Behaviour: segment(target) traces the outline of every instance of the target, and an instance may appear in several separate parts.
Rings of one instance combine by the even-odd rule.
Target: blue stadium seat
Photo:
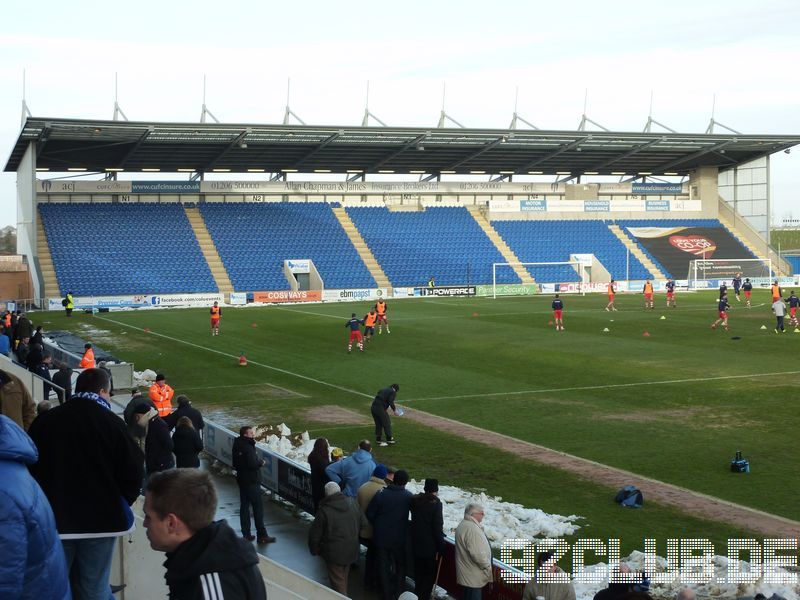
[[[59,286],[62,291],[72,291],[75,296],[88,296],[217,292],[218,290],[183,208],[176,204],[66,204],[42,203],[38,207],[49,245]]]

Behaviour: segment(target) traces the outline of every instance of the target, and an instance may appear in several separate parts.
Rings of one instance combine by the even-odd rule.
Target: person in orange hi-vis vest
[[[605,309],[607,311],[618,311],[614,305],[616,291],[615,280],[612,278],[607,287],[607,292],[609,301]]]
[[[653,291],[653,286],[651,280],[647,279],[643,287],[643,292],[645,300],[645,308],[654,308]]]
[[[86,343],[84,347],[85,351],[79,364],[79,367],[85,369],[96,368],[95,356],[92,347],[92,343]]]
[[[165,374],[158,374],[155,382],[149,389],[149,397],[154,404],[158,412],[158,416],[163,418],[169,415],[172,411],[172,406],[171,401],[174,394],[174,390],[166,382]]]

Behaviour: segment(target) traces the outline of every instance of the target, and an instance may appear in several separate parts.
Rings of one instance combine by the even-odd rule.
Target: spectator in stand
[[[6,332],[0,333],[0,354],[10,358],[11,352],[11,343],[9,335],[8,336]]]
[[[10,331],[12,326],[12,313],[7,308],[2,317],[2,332],[10,335]]]
[[[75,394],[69,401],[40,415],[30,428],[30,435],[39,450],[39,461],[30,467],[31,473],[41,486],[51,504],[71,575],[74,597],[84,599],[108,600],[109,595],[109,575],[116,538],[132,530],[135,522],[130,507],[139,495],[143,476],[141,452],[127,433],[124,422],[113,413],[109,401],[109,383],[105,373],[97,369],[90,369],[81,373],[76,382]]]
[[[338,462],[332,463],[325,469],[325,473],[331,481],[339,483],[345,495],[355,498],[361,485],[369,480],[376,466],[372,456],[371,443],[367,440],[362,440],[357,450],[350,456]]]
[[[44,328],[40,325],[35,328],[35,330],[31,338],[31,344],[39,344],[44,345],[42,330]]]
[[[676,596],[676,600],[696,600],[696,595],[693,589],[688,587],[684,587],[678,592]]]
[[[152,549],[166,553],[164,578],[169,589],[169,598],[194,599],[232,599],[267,600],[265,584],[258,568],[259,558],[252,546],[240,539],[224,520],[213,522],[217,506],[217,492],[208,472],[192,469],[174,469],[154,474],[147,482],[144,506],[144,525]]]
[[[320,502],[325,496],[324,490],[325,484],[330,481],[325,473],[326,467],[331,464],[330,455],[330,447],[327,439],[323,438],[317,438],[314,443],[314,447],[307,457],[308,462],[310,466],[312,498],[314,506],[314,511],[316,515]]]
[[[17,363],[23,366],[27,366],[27,361],[28,355],[30,352],[29,339],[30,338],[26,337],[19,340],[15,348],[16,360]]]
[[[593,600],[615,600],[633,591],[633,582],[613,582],[609,581],[607,588],[600,590],[594,595]],[[628,574],[631,572],[629,567],[624,564],[620,564],[618,571],[621,574]]]
[[[52,376],[52,382],[63,389],[63,391],[56,388],[56,392],[60,405],[72,396],[72,381],[73,369],[63,362],[58,365],[58,372]]]
[[[194,408],[188,396],[184,395],[180,395],[176,397],[177,409],[166,417],[164,419],[170,429],[174,429],[177,425],[179,418],[186,416],[191,420],[194,428],[201,435],[204,427],[204,421],[201,413],[198,409]]]
[[[84,345],[84,353],[79,364],[79,368],[84,369],[95,368],[96,366],[95,356],[91,342]]]
[[[373,526],[373,543],[377,552],[377,560],[384,597],[388,600],[395,600],[405,589],[406,567],[406,541],[412,494],[404,488],[410,478],[405,470],[398,470],[392,483],[375,495],[369,504],[365,515]]]
[[[523,600],[537,600],[541,598],[545,600],[576,600],[576,593],[574,587],[571,582],[557,582],[539,581],[532,578],[525,586],[523,593]],[[541,569],[545,563],[553,558],[553,552],[544,552],[538,555],[537,562],[537,569]],[[554,575],[558,573],[565,573],[555,562],[543,572],[549,575]]]
[[[25,362],[25,366],[29,371],[33,372],[36,367],[40,364],[44,353],[44,349],[42,345],[31,342],[29,344],[29,351]]]
[[[47,382],[52,382],[50,370],[52,359],[49,353],[45,352],[41,356],[41,358],[38,363],[33,368],[29,369],[35,374]],[[43,383],[43,396],[42,400],[49,400],[52,387],[47,383]]]
[[[43,413],[51,409],[52,405],[50,401],[45,400],[40,402],[36,405],[36,409],[37,417]]]
[[[173,442],[167,425],[158,415],[157,411],[146,403],[142,403],[134,409],[140,424],[144,421],[147,425],[147,431],[145,439],[145,460],[146,472],[148,476],[154,473],[176,467],[173,457]]]
[[[149,396],[156,408],[159,415],[162,419],[168,416],[172,411],[172,406],[171,401],[174,394],[174,390],[166,382],[165,374],[158,374],[154,384],[149,387]]]
[[[348,578],[351,564],[356,562],[360,553],[359,532],[366,519],[356,504],[342,493],[338,483],[328,482],[324,487],[325,496],[320,503],[313,523],[309,531],[308,543],[311,554],[315,556],[321,556],[325,562],[332,589],[346,596],[348,592]]]
[[[0,479],[3,483],[0,493],[0,554],[3,558],[0,568],[0,598],[45,598],[57,600],[69,600],[71,596],[64,552],[58,533],[52,509],[42,489],[32,477],[27,467],[38,460],[38,451],[29,436],[8,417],[0,416]]]
[[[491,546],[484,532],[482,523],[485,513],[483,506],[475,503],[471,503],[466,506],[463,519],[455,531],[455,555],[457,583],[465,588],[463,600],[479,600],[482,596],[482,590],[487,586],[491,589],[493,580]]]
[[[331,463],[335,463],[341,461],[344,457],[344,453],[342,449],[338,447],[333,447],[331,450]]]
[[[445,545],[443,527],[443,509],[442,504],[438,497],[438,479],[425,479],[424,492],[413,496],[411,503],[411,537],[414,560],[415,592],[418,598],[430,599],[436,577],[437,565],[444,553]]]
[[[380,578],[377,566],[377,553],[373,541],[373,526],[367,519],[360,530],[360,543],[366,547],[364,584],[367,589],[378,589],[380,585]],[[361,511],[365,513],[374,496],[386,487],[387,466],[379,463],[375,468],[370,479],[358,488],[357,499]]]
[[[30,339],[33,335],[33,326],[31,322],[27,317],[25,313],[19,313],[15,329],[15,338],[19,340],[26,338]]]
[[[140,390],[136,389],[132,393],[131,399],[126,406],[123,412],[123,417],[128,429],[130,435],[136,441],[143,453],[145,449],[145,441],[147,433],[147,428],[148,420],[145,416],[149,411],[136,413],[137,406],[143,405],[155,411],[155,407],[149,399],[144,397]]]
[[[36,417],[36,405],[32,398],[30,393],[21,380],[14,375],[8,372],[0,370],[0,413],[8,417],[24,430],[27,431]]]
[[[233,466],[236,471],[236,477],[240,495],[240,525],[243,538],[249,541],[256,539],[259,544],[272,543],[276,541],[275,537],[269,536],[263,518],[263,503],[259,478],[260,469],[266,462],[258,457],[255,447],[255,432],[251,426],[242,426],[240,430],[240,436],[233,442],[232,453]],[[252,505],[257,537],[251,535],[250,520],[250,509]]]
[[[179,418],[174,432],[172,438],[174,452],[176,459],[176,466],[179,468],[200,468],[200,463],[199,454],[203,449],[203,442],[189,417],[184,416]]]

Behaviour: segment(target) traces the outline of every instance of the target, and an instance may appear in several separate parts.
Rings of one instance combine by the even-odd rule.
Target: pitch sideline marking
[[[530,390],[461,395],[420,398],[404,400],[404,404],[420,401],[433,400],[466,399],[470,398],[507,396],[533,394],[552,393],[568,391],[577,391],[645,386],[654,385],[673,384],[734,379],[742,379],[800,374],[800,371],[792,371],[735,375],[667,380],[644,382],[634,382],[628,383],[573,387]]]
[[[105,317],[101,317],[97,316],[96,318],[116,324],[120,326],[133,329],[179,343],[234,359],[239,359],[237,355],[231,354],[218,350],[176,338],[167,335],[152,331],[146,331],[142,328]],[[357,395],[361,397],[372,398],[372,395],[324,381],[277,367],[254,361],[248,361],[248,363],[315,383]],[[270,384],[279,389],[303,397],[310,397],[286,388]]]

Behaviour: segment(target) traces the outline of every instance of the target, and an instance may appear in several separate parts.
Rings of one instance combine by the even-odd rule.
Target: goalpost
[[[687,279],[688,289],[706,288],[705,282],[712,280],[732,280],[739,272],[742,278],[749,278],[754,285],[768,284],[774,277],[771,259],[695,259],[690,262]]]
[[[497,282],[498,269],[513,269],[518,266],[526,269],[540,289],[542,284],[551,283],[563,283],[575,284],[558,293],[578,293],[585,295],[589,277],[586,264],[579,261],[565,261],[561,262],[542,262],[492,263],[492,298],[498,298],[498,287],[507,284]]]

